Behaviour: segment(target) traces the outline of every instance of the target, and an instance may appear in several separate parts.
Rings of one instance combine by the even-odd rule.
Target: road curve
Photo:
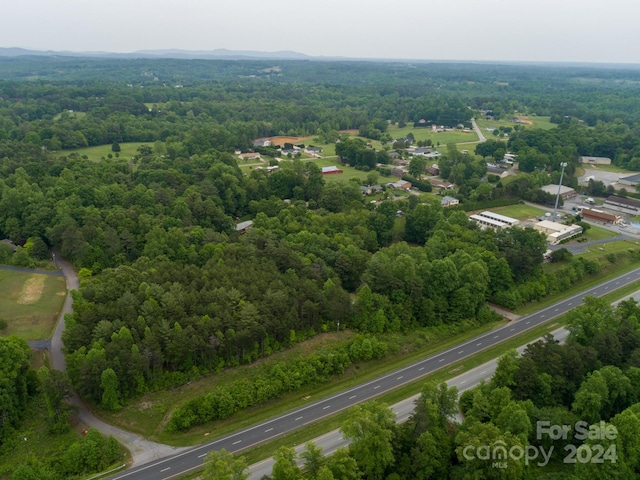
[[[481,335],[461,344],[375,379],[259,424],[190,449],[171,457],[140,466],[112,477],[112,479],[143,480],[151,480],[175,478],[201,466],[204,458],[209,451],[223,449],[236,453],[303,427],[311,423],[357,404],[376,397],[383,393],[414,381],[518,335],[528,330],[553,319],[582,304],[586,296],[599,297],[640,279],[640,267],[629,272],[590,288],[529,315],[524,316],[503,327]]]

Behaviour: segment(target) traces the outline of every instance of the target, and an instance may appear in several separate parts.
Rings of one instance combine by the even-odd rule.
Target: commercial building
[[[560,198],[566,199],[575,196],[577,193],[573,188],[562,185],[560,187]],[[542,190],[554,196],[555,197],[558,193],[558,184],[551,184],[541,187],[541,191]]]
[[[516,219],[488,211],[484,211],[480,213],[472,215],[469,217],[482,227],[487,227],[497,229],[509,228],[518,225],[519,221]]]
[[[619,178],[618,183],[625,185],[634,186],[638,185],[640,182],[640,174],[636,174],[628,176]]]
[[[614,196],[612,195],[605,200],[604,205],[606,208],[634,215],[638,215],[640,212],[640,200],[630,198]]]
[[[579,158],[580,163],[584,164],[601,165],[611,165],[612,161],[611,158],[603,157],[581,156]]]
[[[582,217],[587,220],[596,221],[611,224],[618,224],[621,220],[621,216],[607,213],[600,210],[590,209],[584,208],[581,213]]]
[[[534,229],[547,235],[547,242],[553,245],[557,244],[561,241],[578,235],[582,233],[582,227],[578,225],[565,225],[560,223],[547,220],[543,220],[534,225]]]

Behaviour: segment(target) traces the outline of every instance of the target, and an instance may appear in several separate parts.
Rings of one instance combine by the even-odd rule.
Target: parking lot
[[[596,181],[602,181],[606,186],[613,185],[617,188],[626,187],[623,185],[615,185],[620,177],[624,177],[633,174],[631,173],[611,172],[595,169],[587,168],[585,170],[585,174],[579,177],[579,184],[587,184],[590,178],[592,178]],[[626,186],[627,189],[634,188],[632,187]]]

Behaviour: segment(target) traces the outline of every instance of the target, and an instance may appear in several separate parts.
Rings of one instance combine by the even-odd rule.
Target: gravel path
[[[138,435],[108,424],[94,416],[78,396],[74,392],[74,396],[69,401],[76,409],[76,417],[81,426],[96,428],[104,434],[113,436],[131,452],[133,465],[140,465],[161,458],[178,453],[186,449],[185,447],[174,447],[149,441]],[[62,334],[64,330],[65,322],[64,315],[72,312],[72,298],[70,292],[79,288],[79,279],[72,265],[61,257],[58,253],[54,252],[54,261],[64,275],[69,293],[66,299],[50,342],[50,355],[53,368],[60,370],[66,370],[66,364],[63,352]]]

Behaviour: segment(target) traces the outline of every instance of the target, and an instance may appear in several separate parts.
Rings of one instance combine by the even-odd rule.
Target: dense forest
[[[48,258],[51,247],[78,266],[82,280],[64,336],[69,379],[80,394],[92,404],[114,412],[135,397],[258,360],[339,325],[360,334],[350,343],[325,356],[314,355],[294,365],[277,365],[270,373],[206,392],[172,412],[166,428],[175,431],[228,416],[309,384],[327,382],[353,363],[387,356],[386,335],[442,326],[458,331],[495,320],[487,301],[511,308],[559,291],[602,267],[597,261],[570,257],[553,275],[542,270],[545,237],[532,229],[482,230],[468,220],[465,209],[525,199],[549,204],[538,188],[557,179],[560,162],[568,162],[564,184],[575,185],[578,155],[609,155],[617,166],[640,170],[640,123],[637,90],[640,71],[568,66],[417,64],[351,62],[122,60],[59,58],[0,58],[0,235],[19,246],[16,252],[0,243],[0,262],[29,267]],[[518,125],[508,136],[477,145],[475,155],[463,154],[451,144],[438,161],[442,177],[456,184],[462,207],[443,209],[437,195],[396,197],[389,191],[374,205],[361,193],[359,180],[328,182],[314,161],[282,159],[276,171],[241,169],[234,151],[253,151],[255,139],[277,135],[313,136],[323,143],[335,143],[339,160],[371,173],[369,185],[388,175],[389,152],[394,144],[388,125],[432,124],[468,127],[473,116],[509,117],[516,113],[551,116],[556,127],[548,131]],[[23,418],[25,401],[47,377],[10,376],[11,389],[0,407],[5,416],[0,439]],[[486,159],[502,157],[507,150],[518,154],[522,176],[507,184],[487,174]],[[543,386],[562,391],[541,381],[529,392],[512,391],[510,398],[542,407],[571,406],[574,391],[536,403]],[[425,430],[398,433],[398,478],[430,478],[407,475],[412,463],[410,448]],[[436,422],[443,442],[455,449],[446,419],[431,417],[417,420],[421,427]],[[112,153],[96,163],[72,148],[107,145]],[[141,142],[134,156],[119,156],[120,143]],[[495,417],[486,412],[467,431],[484,428]],[[426,192],[418,177],[426,165],[414,162],[412,182]],[[433,472],[450,472],[451,450]],[[244,234],[235,230],[237,222],[251,219],[254,226]],[[610,364],[623,369],[622,361],[593,366],[575,384],[576,391],[587,373]],[[479,409],[466,396],[465,413]],[[359,131],[359,138],[345,136],[345,130]],[[383,148],[373,149],[368,142],[378,140]]]

